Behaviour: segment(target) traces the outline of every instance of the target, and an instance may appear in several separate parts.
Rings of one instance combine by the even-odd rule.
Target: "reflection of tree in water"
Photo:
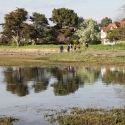
[[[7,90],[7,91],[11,91],[13,93],[18,95],[19,96],[24,96],[28,94],[28,88],[26,84],[24,84],[24,75],[22,74],[24,74],[22,69],[19,67],[14,68],[12,67],[7,67],[4,69],[5,81],[7,84],[7,88],[6,86]]]
[[[61,82],[56,83],[52,85],[54,87],[54,91],[55,95],[66,95],[72,93],[74,93],[77,89],[78,91],[78,85],[74,79],[70,80],[67,80],[65,83]]]
[[[7,84],[7,91],[11,91],[13,93],[18,95],[19,96],[24,96],[28,94],[29,93],[28,86],[28,81],[34,81],[34,83],[32,87],[34,88],[35,92],[39,92],[47,89],[50,73],[47,72],[46,69],[45,69],[38,67],[31,67],[33,68],[29,67],[6,67],[3,72],[5,77],[5,81]]]
[[[113,70],[110,68],[105,68],[105,71],[102,75],[102,81],[106,83],[107,84],[112,84],[110,83],[115,84],[125,84],[125,76],[124,69],[120,68],[122,69],[113,69]]]
[[[92,84],[99,78],[100,72],[100,68],[88,67],[80,67],[77,69],[77,73],[76,71],[78,79],[80,79],[80,80],[82,84],[87,83]]]
[[[51,75],[48,70],[47,72],[47,70],[48,69],[37,67],[32,68],[32,71],[36,73],[34,74],[36,74],[34,79],[35,83],[34,81],[33,87],[35,90],[35,92],[40,92],[47,89],[49,83],[49,79]]]
[[[5,67],[3,72],[5,77],[5,81],[7,85],[7,90],[11,92],[20,96],[24,96],[28,94],[30,90],[28,89],[34,89],[35,92],[40,92],[47,89],[50,79],[54,77],[55,78],[56,78],[58,82],[52,85],[54,88],[55,95],[64,95],[75,92],[78,88],[79,83],[80,85],[86,83],[93,83],[98,77],[100,73],[100,69],[85,67],[79,67],[81,68],[69,66],[70,67],[54,67],[42,68],[37,66],[35,67]],[[31,87],[28,86],[29,81],[33,81]]]
[[[79,84],[78,80],[74,74],[75,74],[74,72],[74,68],[72,67],[58,67],[57,69],[57,67],[52,71],[54,75],[54,77],[55,75],[58,81],[57,83],[52,84],[52,87],[54,87],[54,91],[55,95],[66,95],[72,93],[74,93],[77,89],[78,91],[78,82]]]
[[[79,83],[80,85],[84,85],[84,83],[89,83],[93,84],[98,78],[100,74],[100,68],[84,67],[74,67],[68,66],[70,67],[63,67],[54,69],[54,71],[53,71],[58,80],[58,82],[54,84],[53,83],[54,91],[55,95],[64,95],[75,92],[78,88]]]

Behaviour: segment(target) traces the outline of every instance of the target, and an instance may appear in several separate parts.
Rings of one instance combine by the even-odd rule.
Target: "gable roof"
[[[102,32],[107,32],[107,31],[112,29],[113,28],[117,28],[123,26],[125,26],[125,21],[120,21],[122,22],[117,22],[111,23],[107,26],[105,27],[103,27],[100,29],[104,31]]]

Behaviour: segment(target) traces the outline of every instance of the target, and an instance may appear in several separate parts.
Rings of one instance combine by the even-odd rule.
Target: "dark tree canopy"
[[[51,16],[50,20],[57,24],[61,29],[63,25],[68,26],[76,26],[78,22],[78,16],[77,15],[74,11],[74,10],[64,8],[60,8],[58,9],[54,9],[52,12],[52,18]]]
[[[11,12],[8,14],[6,14],[4,20],[5,18],[5,22],[3,28],[3,34],[9,38],[11,38],[15,39],[16,42],[18,46],[20,45],[20,41],[23,36],[22,32],[23,28],[22,24],[23,26],[23,24],[27,19],[28,12],[24,10],[26,9],[22,8],[17,8],[16,10]]]
[[[36,26],[34,27],[40,28],[40,27],[48,25],[48,21],[44,14],[39,14],[41,13],[34,12],[32,16],[30,17],[31,21],[32,22],[34,22],[32,23]]]
[[[24,23],[23,26],[23,31],[22,29],[23,35],[23,36],[26,40],[31,39],[36,39],[37,38],[36,33],[37,35],[37,31],[35,27],[31,24]]]
[[[44,14],[42,14],[34,12],[32,16],[30,17],[31,21],[32,23],[33,21],[33,24],[37,31],[38,31],[36,35],[38,38],[42,37],[44,35],[44,31],[47,25],[48,25],[48,21]]]
[[[108,26],[111,22],[112,24],[112,19],[107,17],[106,17],[102,19],[100,25],[102,27]]]

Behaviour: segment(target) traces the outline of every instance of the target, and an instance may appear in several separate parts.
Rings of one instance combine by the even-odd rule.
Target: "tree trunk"
[[[13,36],[13,38],[16,42],[18,47],[19,45],[20,47],[20,36]]]

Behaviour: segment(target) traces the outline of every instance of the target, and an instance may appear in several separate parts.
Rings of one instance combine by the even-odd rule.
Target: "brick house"
[[[116,43],[115,39],[114,41],[109,41],[109,39],[107,39],[107,32],[110,30],[112,30],[119,27],[124,26],[125,26],[125,21],[120,21],[122,22],[118,22],[110,23],[108,26],[104,27],[101,28],[101,43],[105,45],[108,45],[106,44],[110,45],[114,45]]]

